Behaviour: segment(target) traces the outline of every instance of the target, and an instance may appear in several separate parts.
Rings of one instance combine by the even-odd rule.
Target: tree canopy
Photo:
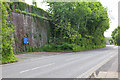
[[[109,18],[107,13],[107,9],[103,7],[101,3],[99,2],[58,2],[49,2],[49,7],[50,5],[49,12],[51,14],[50,19],[54,26],[51,26],[53,30],[52,33],[55,36],[51,36],[58,39],[59,40],[66,41],[70,43],[81,44],[79,45],[85,46],[85,44],[93,45],[99,45],[106,44],[105,42],[104,35],[103,35],[105,30],[106,31],[109,27]],[[57,41],[56,39],[55,41]]]
[[[118,26],[112,33],[112,35],[111,35],[113,39],[115,44],[120,46],[120,26]]]

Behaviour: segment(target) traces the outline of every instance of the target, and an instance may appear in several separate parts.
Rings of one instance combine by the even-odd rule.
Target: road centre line
[[[36,68],[29,69],[22,71],[20,71],[20,73],[24,73],[30,71],[42,68],[50,66],[56,63],[52,63],[50,64],[45,65],[38,67],[34,67]]]

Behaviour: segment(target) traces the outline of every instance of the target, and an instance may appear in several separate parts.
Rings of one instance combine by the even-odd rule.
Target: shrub
[[[49,51],[53,50],[53,45],[51,44],[47,44],[42,47],[40,48],[44,51]]]
[[[74,44],[71,44],[63,42],[61,46],[60,47],[61,50],[73,50]]]
[[[40,48],[44,51],[58,51],[56,52],[63,51],[61,52],[68,51],[72,51],[74,46],[74,44],[71,44],[63,42],[64,43],[58,44],[52,44],[54,43],[45,45],[44,46]]]

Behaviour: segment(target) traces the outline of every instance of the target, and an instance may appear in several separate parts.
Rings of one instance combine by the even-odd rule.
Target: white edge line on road
[[[98,69],[102,66],[109,61],[114,57],[118,54],[116,54],[107,59],[102,62],[94,67],[90,69],[84,73],[77,77],[78,78],[87,78]]]
[[[22,71],[19,72],[22,73],[30,71],[41,68],[47,67],[52,65],[56,63],[52,63],[50,64],[45,65],[38,67],[34,67],[36,68],[29,69]]]

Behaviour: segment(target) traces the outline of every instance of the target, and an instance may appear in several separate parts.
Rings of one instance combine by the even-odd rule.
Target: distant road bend
[[[98,67],[96,65],[100,66],[99,67],[104,63],[114,57],[117,56],[118,52],[118,47],[116,46],[110,46],[110,45],[105,48],[98,49],[94,50],[85,51],[81,52],[65,53],[59,55],[55,55],[47,56],[39,58],[33,58],[29,60],[23,61],[18,62],[13,64],[8,64],[2,65],[2,77],[5,78],[75,78],[80,77],[84,78],[87,74],[84,74],[87,72],[91,70],[96,70],[94,69]]]

